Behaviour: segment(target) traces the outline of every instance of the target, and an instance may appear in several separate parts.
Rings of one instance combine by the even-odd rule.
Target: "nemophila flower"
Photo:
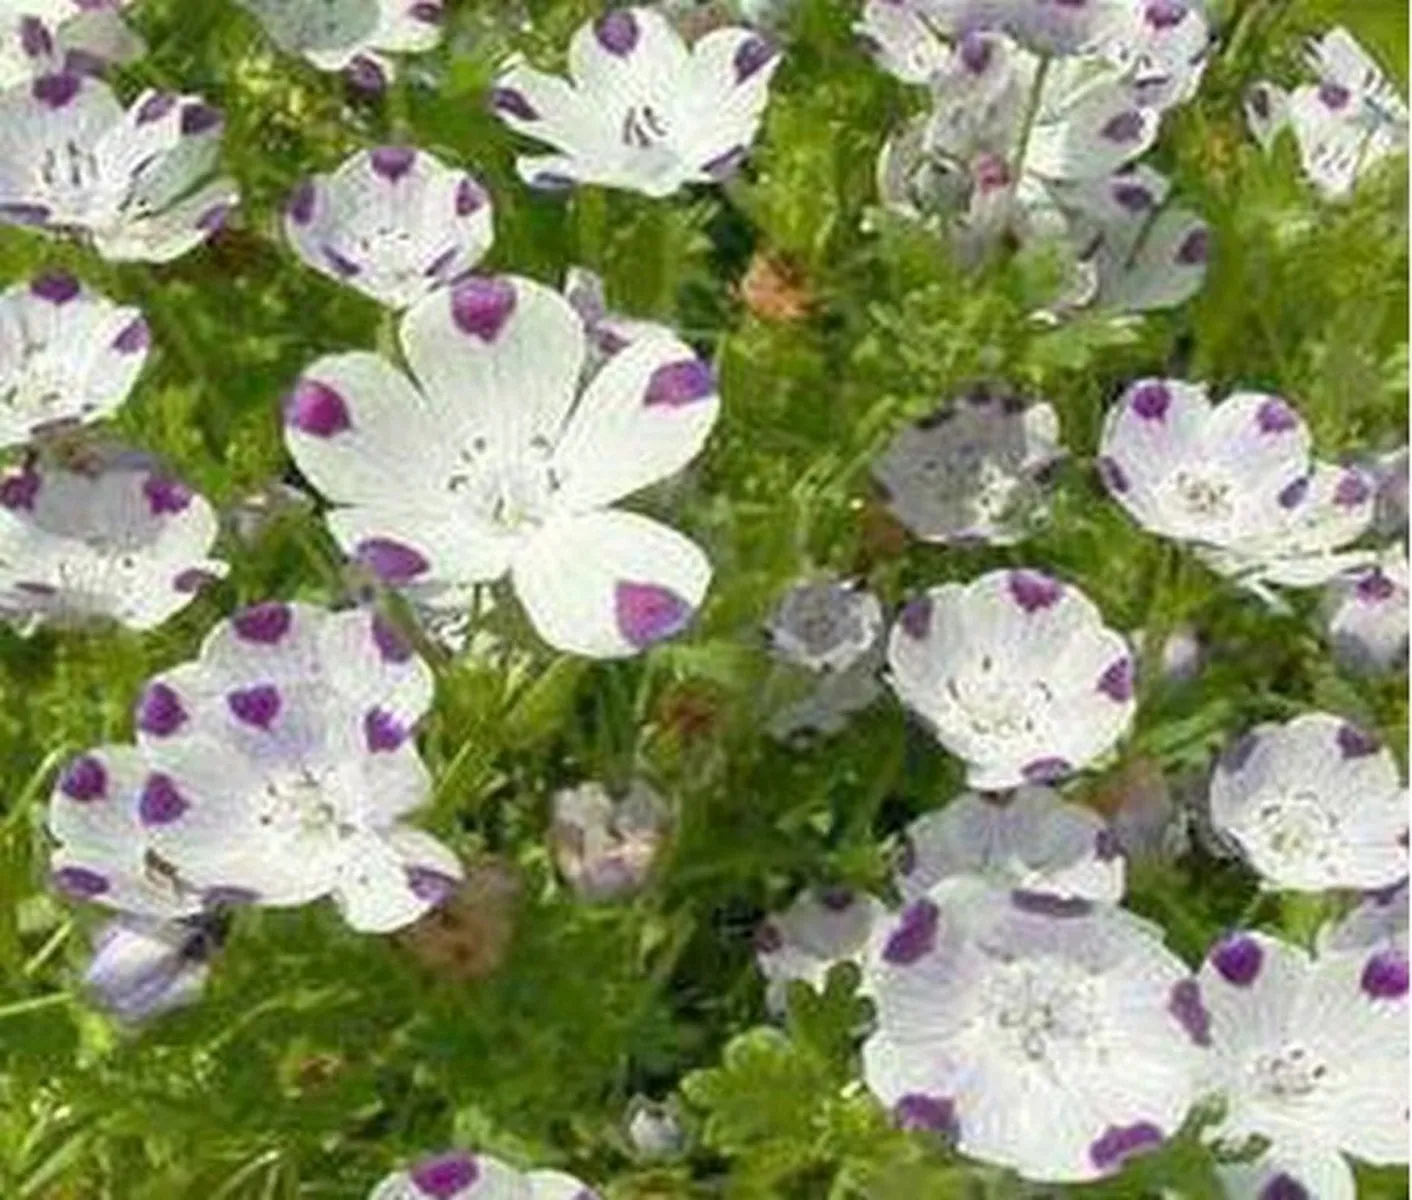
[[[216,914],[203,914],[183,920],[167,921],[123,915],[107,923],[96,934],[92,956],[82,978],[92,1000],[127,1025],[136,1025],[199,1000],[208,981],[211,961],[224,937],[224,920]]]
[[[669,1103],[655,1103],[640,1095],[630,1100],[625,1127],[626,1137],[637,1157],[645,1161],[661,1161],[679,1156],[686,1147],[687,1137],[675,1104]]]
[[[732,175],[749,153],[767,104],[769,82],[780,60],[774,48],[757,33],[741,27],[717,28],[689,48],[662,14],[640,7],[612,9],[576,31],[567,52],[571,83],[517,62],[501,75],[491,97],[495,112],[513,129],[554,146],[557,153],[521,156],[517,165],[520,175],[534,186],[556,187],[584,183],[637,191],[656,198],[669,195],[689,184],[718,182]]]
[[[1409,470],[1408,447],[1404,446],[1376,456],[1364,464],[1364,468],[1374,479],[1376,486],[1376,500],[1374,530],[1380,537],[1406,537],[1408,529],[1408,496]]]
[[[66,626],[111,620],[140,631],[155,628],[190,602],[202,587],[226,574],[227,563],[210,557],[219,522],[210,503],[141,455],[121,453],[70,468],[34,462],[0,475],[0,613],[25,627],[47,624]]]
[[[842,887],[802,891],[785,911],[768,917],[755,931],[755,961],[766,982],[766,1002],[772,1013],[781,1014],[786,1010],[789,984],[797,980],[821,991],[831,967],[846,961],[862,964],[875,929],[888,913],[886,907],[873,896]]]
[[[1057,413],[1048,403],[1026,404],[1022,398],[979,387],[901,431],[873,464],[872,472],[894,514],[917,538],[934,543],[981,543],[1004,545],[1019,541],[1046,512],[1044,478],[1049,468],[1063,457]]]
[[[434,48],[441,39],[445,0],[236,0],[240,5],[255,16],[281,51],[303,57],[320,71],[343,72],[352,84],[367,91],[385,87],[395,74],[394,56],[420,53]]]
[[[222,116],[197,96],[145,91],[126,111],[102,81],[71,73],[49,74],[0,93],[0,121],[4,150],[0,157],[0,222],[88,235],[101,256],[116,261],[169,262],[197,246],[219,228],[238,195],[231,180],[212,177],[219,151]]]
[[[471,586],[508,575],[538,634],[561,650],[597,657],[629,656],[684,629],[704,596],[711,566],[695,544],[659,523],[609,505],[681,469],[697,454],[720,407],[713,373],[681,340],[662,332],[636,340],[581,385],[588,340],[581,319],[560,294],[524,278],[471,278],[410,308],[401,325],[402,346],[416,383],[378,356],[361,352],[326,357],[309,368],[292,393],[286,410],[288,447],[305,476],[338,507],[327,519],[346,551],[391,585],[450,589],[452,603]]]
[[[1210,813],[1216,831],[1234,841],[1268,888],[1315,892],[1331,888],[1380,889],[1408,875],[1407,796],[1392,754],[1367,733],[1331,714],[1310,712],[1284,724],[1259,725],[1235,742],[1218,764],[1210,784]]]
[[[1125,639],[1104,625],[1099,609],[1078,589],[1032,570],[993,571],[967,584],[947,583],[910,602],[891,634],[888,649],[889,681],[903,703],[924,719],[942,745],[966,763],[968,784],[978,790],[999,790],[1056,780],[1093,762],[1116,744],[1135,714],[1132,656]]]
[[[1353,574],[1336,580],[1328,587],[1324,605],[1329,639],[1336,659],[1343,665],[1358,672],[1375,673],[1396,669],[1406,663],[1408,646],[1408,613],[1409,595],[1407,550],[1399,544],[1384,550],[1377,563]]]
[[[1305,950],[1260,933],[1235,932],[1214,945],[1199,973],[1199,1003],[1209,1038],[1208,1087],[1224,1101],[1223,1117],[1206,1135],[1220,1147],[1235,1151],[1258,1137],[1270,1144],[1255,1163],[1222,1171],[1230,1194],[1275,1200],[1304,1196],[1353,1198],[1356,1193],[1346,1154],[1373,1163],[1407,1162],[1408,965],[1404,952],[1388,947],[1310,956]]]
[[[1089,801],[1108,815],[1111,841],[1126,859],[1141,863],[1170,862],[1183,856],[1190,847],[1190,817],[1179,797],[1180,784],[1168,782],[1159,763],[1152,759],[1137,757],[1128,760],[1099,784]],[[1199,784],[1204,793],[1205,782],[1203,778]]]
[[[165,920],[194,915],[202,910],[201,894],[180,878],[176,870],[156,852],[141,813],[148,772],[142,753],[130,746],[112,745],[91,749],[71,759],[62,770],[49,803],[46,825],[56,844],[50,858],[50,881],[55,890],[73,899],[91,901],[131,914]]]
[[[0,88],[6,88],[61,69],[90,73],[111,64],[128,62],[144,53],[143,41],[126,26],[120,12],[131,0],[0,0]]]
[[[1126,871],[1118,843],[1105,821],[1091,809],[1066,802],[1050,788],[1029,785],[999,796],[964,792],[938,810],[925,814],[908,826],[899,884],[905,896],[926,895],[938,882],[957,876],[977,876],[998,887],[1111,902],[1122,899]]]
[[[634,779],[625,795],[617,799],[600,783],[591,782],[558,792],[553,798],[549,840],[557,868],[576,893],[589,901],[617,899],[640,889],[647,880],[667,832],[669,822],[666,804],[646,782]]]
[[[0,446],[21,445],[47,430],[98,420],[113,413],[126,399],[146,359],[150,340],[148,328],[139,310],[115,304],[63,273],[48,273],[0,292]]]
[[[493,240],[490,196],[472,175],[449,167],[427,152],[404,146],[384,146],[352,155],[331,175],[314,177],[298,185],[285,209],[285,230],[292,246],[304,263],[392,308],[405,308],[428,293],[466,274],[487,253]]]
[[[878,932],[880,950],[869,962],[878,1027],[863,1047],[864,1080],[903,1128],[935,1131],[953,1140],[962,1154],[1011,1168],[1030,1180],[1079,1183],[1115,1172],[1131,1157],[1155,1149],[1179,1129],[1196,1094],[1201,1051],[1207,1038],[1194,982],[1148,923],[1117,907],[1039,893],[998,891],[955,880],[914,901]]]
[[[550,1170],[519,1171],[489,1155],[452,1151],[425,1159],[409,1168],[391,1174],[373,1188],[367,1200],[597,1200],[597,1193],[576,1179],[562,1172]]]
[[[431,703],[432,673],[381,617],[360,608],[336,613],[300,604],[269,602],[242,611],[210,633],[197,658],[151,680],[135,710],[138,737],[148,769],[139,812],[156,851],[198,889],[241,892],[253,903],[289,907],[331,896],[350,925],[363,932],[386,932],[410,923],[452,892],[463,872],[455,856],[440,842],[402,821],[430,797],[430,780],[412,738],[415,725]]]

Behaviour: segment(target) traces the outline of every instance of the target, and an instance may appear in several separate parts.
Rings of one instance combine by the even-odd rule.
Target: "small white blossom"
[[[409,147],[391,145],[353,154],[332,174],[306,180],[296,188],[285,209],[285,230],[292,246],[304,263],[392,308],[405,308],[428,293],[463,276],[488,252],[493,240],[491,199],[473,175],[448,167],[430,153]]]
[[[202,587],[227,573],[227,563],[209,557],[218,532],[218,519],[210,503],[139,455],[120,453],[93,464],[69,468],[33,463],[0,476],[0,613],[28,628],[41,624],[66,626],[111,620],[140,631],[156,627],[189,603]]]
[[[1260,933],[1236,932],[1214,946],[1200,972],[1198,1003],[1210,1046],[1207,1088],[1225,1101],[1222,1119],[1206,1136],[1220,1147],[1236,1151],[1258,1136],[1270,1143],[1257,1162],[1224,1168],[1222,1175],[1230,1196],[1278,1200],[1317,1196],[1353,1200],[1356,1193],[1346,1154],[1374,1163],[1407,1162],[1408,965],[1404,951],[1389,947],[1310,956],[1305,950]]]
[[[666,526],[610,505],[684,467],[700,449],[720,409],[713,372],[683,342],[665,332],[642,338],[612,357],[583,387],[581,378],[588,346],[583,321],[560,294],[524,278],[471,278],[413,305],[401,322],[401,343],[416,384],[380,356],[359,352],[326,357],[310,367],[291,395],[286,413],[288,446],[304,475],[338,507],[328,517],[331,530],[347,552],[391,585],[446,586],[453,601],[469,587],[508,575],[535,628],[553,647],[600,658],[630,655],[685,628],[705,594],[711,567],[696,545]]]
[[[777,1016],[786,1010],[790,982],[801,981],[820,991],[832,966],[851,961],[861,966],[876,928],[887,915],[887,908],[873,896],[841,887],[802,891],[786,910],[767,918],[755,932],[755,954],[757,966],[767,982],[766,1004]]]
[[[908,905],[880,931],[870,970],[878,1027],[863,1048],[864,1079],[903,1128],[932,1130],[952,1138],[963,1155],[1009,1167],[1030,1180],[1076,1183],[1110,1174],[1135,1155],[1155,1149],[1180,1128],[1196,1095],[1203,1032],[1191,1009],[1195,983],[1150,924],[1116,907],[1045,894],[999,891],[954,879]]]
[[[374,1187],[367,1200],[598,1200],[597,1193],[576,1179],[562,1172],[550,1170],[519,1171],[488,1155],[474,1155],[461,1151],[451,1151],[424,1160],[406,1169],[391,1174]]]
[[[1385,550],[1376,564],[1333,582],[1326,593],[1325,606],[1328,636],[1336,659],[1354,671],[1372,673],[1385,672],[1405,665],[1407,659],[1409,590],[1407,550],[1399,544]]]
[[[664,800],[642,780],[634,779],[625,795],[616,800],[601,784],[591,782],[558,792],[553,798],[549,840],[557,868],[575,891],[587,901],[619,899],[642,888],[657,858],[667,830],[668,816]]]
[[[242,611],[212,631],[197,658],[149,681],[136,709],[137,734],[148,773],[141,790],[140,818],[155,851],[201,893],[242,893],[250,902],[276,906],[301,905],[330,895],[353,929],[384,933],[411,923],[453,891],[462,874],[458,861],[442,843],[401,820],[430,798],[430,779],[411,734],[432,700],[432,673],[381,618],[363,609],[334,613],[300,604],[269,602]]]
[[[677,1107],[672,1103],[655,1103],[641,1096],[637,1096],[629,1103],[625,1129],[628,1140],[639,1159],[647,1161],[659,1161],[679,1156],[685,1148],[687,1139]]]
[[[873,594],[852,584],[830,580],[820,580],[797,585],[789,590],[779,604],[767,626],[767,637],[772,650],[783,660],[815,672],[830,673],[845,671],[875,645],[884,626],[881,603]]]
[[[148,327],[138,309],[118,305],[89,290],[68,274],[48,273],[0,293],[0,447],[24,444],[43,432],[99,420],[112,414],[127,398],[147,358],[150,339]]]
[[[1234,841],[1268,888],[1315,892],[1331,888],[1377,889],[1396,882],[1408,873],[1407,795],[1391,752],[1363,731],[1328,713],[1309,713],[1282,725],[1259,725],[1232,744],[1212,774],[1209,811],[1217,833]]]
[[[1001,796],[964,792],[938,810],[923,815],[907,828],[904,859],[898,877],[903,895],[914,898],[929,892],[939,882],[957,876],[976,876],[997,887],[1109,902],[1122,899],[1126,866],[1113,832],[1095,811],[1063,800],[1052,788],[1027,785]]]
[[[742,164],[754,140],[768,99],[769,82],[780,60],[773,46],[747,27],[714,29],[689,48],[663,15],[643,7],[613,9],[579,28],[571,40],[568,54],[571,83],[517,62],[501,75],[492,94],[493,109],[512,129],[555,146],[557,153],[521,156],[517,170],[532,185],[555,187],[584,183],[632,190],[656,197],[670,195],[686,185],[724,180]]]
[[[0,0],[0,88],[6,88],[63,68],[85,74],[137,58],[146,50],[143,42],[125,24],[120,13],[132,0]]]
[[[84,985],[94,1001],[126,1025],[136,1025],[199,1000],[210,975],[210,962],[222,938],[221,919],[213,915],[201,915],[184,920],[168,921],[124,915],[105,924],[95,936],[93,955],[83,975]]]
[[[968,584],[944,583],[910,603],[891,633],[888,652],[889,680],[902,702],[925,720],[941,744],[967,764],[967,783],[977,790],[999,790],[1056,780],[1093,762],[1117,744],[1135,713],[1132,656],[1125,639],[1104,625],[1099,609],[1078,589],[1030,569],[990,572]]]
[[[238,195],[231,180],[213,178],[220,142],[222,115],[198,97],[148,90],[125,111],[103,82],[68,72],[48,75],[0,93],[0,129],[4,130],[6,151],[0,158],[0,223],[88,234],[101,257],[114,261],[171,262],[218,231]]]
[[[273,41],[286,53],[301,56],[322,71],[343,72],[353,85],[368,91],[382,89],[395,75],[394,55],[422,53],[435,47],[441,39],[445,0],[236,0],[259,20]]]
[[[1048,403],[1025,404],[1022,399],[981,388],[973,391],[899,433],[873,465],[872,474],[885,493],[889,508],[914,535],[927,542],[1006,545],[1018,542],[1045,511],[1043,475],[1063,455],[1057,413]]]

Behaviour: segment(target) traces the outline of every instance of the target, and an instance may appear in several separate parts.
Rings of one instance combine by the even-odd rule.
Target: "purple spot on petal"
[[[42,21],[33,16],[26,16],[21,19],[19,26],[21,49],[30,58],[46,58],[54,54],[54,44],[52,36]]]
[[[394,627],[381,614],[374,614],[371,621],[371,634],[383,661],[391,663],[404,663],[412,657],[412,647]]]
[[[200,215],[195,224],[197,228],[210,235],[217,233],[224,228],[231,211],[231,206],[223,202],[213,205]]]
[[[938,1133],[953,1139],[959,1137],[959,1124],[953,1101],[949,1098],[916,1093],[909,1093],[900,1098],[894,1106],[892,1114],[894,1124],[901,1129],[909,1131],[924,1131]]]
[[[1396,584],[1378,568],[1374,568],[1359,579],[1355,591],[1359,599],[1368,603],[1380,603],[1392,598],[1396,591]]]
[[[440,3],[433,0],[418,0],[408,11],[409,16],[425,24],[434,25],[440,24],[444,20],[445,13]]]
[[[393,715],[380,708],[372,708],[364,714],[363,727],[367,749],[372,753],[389,752],[398,749],[404,742],[407,733]]]
[[[623,57],[631,53],[638,43],[640,32],[636,21],[630,10],[619,9],[608,12],[596,20],[593,27],[596,40],[603,49],[614,56]]]
[[[144,318],[138,317],[121,330],[112,343],[112,349],[121,354],[131,354],[145,351],[151,344],[150,330]]]
[[[1108,456],[1101,456],[1097,462],[1097,467],[1100,478],[1110,492],[1118,494],[1126,493],[1130,488],[1130,481],[1121,466],[1112,458]]]
[[[70,761],[63,774],[59,786],[61,792],[71,799],[84,803],[105,797],[107,786],[107,772],[102,762],[94,756],[82,755]]]
[[[242,723],[267,730],[275,720],[282,706],[282,699],[279,691],[273,684],[260,684],[247,689],[239,689],[228,693],[226,699],[229,710]]]
[[[1367,479],[1358,471],[1350,470],[1343,475],[1336,486],[1334,498],[1335,503],[1343,507],[1355,507],[1368,501],[1372,493],[1372,489]]]
[[[1381,748],[1381,743],[1375,736],[1351,724],[1343,724],[1337,734],[1337,744],[1344,759],[1364,757],[1378,753]]]
[[[1146,21],[1154,28],[1160,30],[1172,28],[1181,23],[1188,11],[1186,4],[1181,0],[1149,0],[1145,10]]]
[[[142,489],[147,501],[150,513],[154,516],[168,515],[183,512],[189,505],[193,496],[191,490],[179,481],[153,474],[144,481]]]
[[[517,296],[514,286],[506,279],[495,277],[473,277],[463,281],[452,290],[450,301],[454,322],[462,331],[489,343],[499,335],[515,311]]]
[[[376,60],[364,55],[358,55],[344,67],[344,78],[354,90],[365,93],[374,93],[382,91],[387,85],[387,76],[382,66]]]
[[[197,102],[184,108],[181,114],[180,127],[182,134],[188,136],[197,136],[220,126],[222,119],[221,113],[211,106],[201,102]]]
[[[1268,119],[1271,111],[1271,103],[1268,90],[1261,85],[1251,89],[1248,97],[1250,106],[1255,115],[1262,120]]]
[[[1050,783],[1058,781],[1072,771],[1072,764],[1062,757],[1050,756],[1031,761],[1022,768],[1022,776],[1028,783]]]
[[[487,199],[486,193],[476,179],[466,175],[459,182],[455,197],[455,211],[458,216],[463,217],[471,215],[485,206]]]
[[[354,557],[362,565],[384,582],[393,585],[406,583],[429,570],[431,564],[417,549],[395,540],[383,538],[371,538],[360,542],[355,551]]]
[[[855,900],[854,890],[846,886],[837,885],[825,888],[819,892],[820,903],[827,909],[833,912],[841,912],[849,908]]]
[[[1089,1156],[1093,1165],[1101,1170],[1107,1170],[1119,1166],[1135,1155],[1154,1149],[1163,1142],[1164,1136],[1160,1128],[1151,1122],[1141,1121],[1125,1127],[1110,1126],[1089,1146]]]
[[[1181,1025],[1195,1044],[1202,1047],[1211,1045],[1211,1017],[1204,1005],[1198,982],[1193,979],[1184,979],[1172,986],[1167,1009]]]
[[[1318,88],[1318,95],[1321,102],[1330,110],[1337,111],[1346,107],[1351,98],[1351,91],[1346,87],[1333,81],[1326,81]]]
[[[282,639],[291,627],[293,616],[292,610],[287,604],[277,601],[268,601],[247,608],[232,618],[232,624],[235,632],[242,640],[262,644],[273,644]]]
[[[712,180],[719,183],[729,180],[740,170],[748,156],[748,149],[742,145],[738,145],[704,163],[701,171]]]
[[[772,954],[778,952],[784,944],[784,939],[779,929],[773,922],[764,921],[757,927],[753,939],[753,947],[756,952],[762,954]]]
[[[411,1181],[424,1195],[435,1200],[451,1200],[478,1180],[480,1174],[477,1164],[470,1155],[460,1152],[452,1152],[421,1161],[410,1170]]]
[[[1210,248],[1209,243],[1209,230],[1204,227],[1199,227],[1191,230],[1183,240],[1177,251],[1176,260],[1182,266],[1197,266],[1206,263],[1209,259]]]
[[[1146,211],[1151,208],[1154,202],[1153,193],[1147,188],[1139,184],[1129,183],[1121,183],[1113,187],[1112,195],[1118,205],[1129,212],[1138,213]]]
[[[362,267],[330,243],[324,242],[319,245],[320,253],[327,264],[340,277],[346,279],[354,278],[362,273]]]
[[[935,944],[939,918],[939,909],[931,901],[923,899],[915,902],[903,910],[899,922],[886,941],[882,953],[883,959],[891,965],[910,965],[932,950]]]
[[[416,152],[414,148],[399,146],[382,146],[369,151],[369,161],[372,171],[377,175],[390,182],[397,182],[410,171],[416,160]]]
[[[1132,391],[1129,404],[1133,413],[1144,420],[1157,421],[1163,420],[1172,402],[1172,393],[1164,384],[1155,381],[1140,384]]]
[[[415,896],[432,905],[442,904],[455,892],[459,885],[459,881],[453,877],[429,868],[418,866],[411,866],[406,869],[407,884]]]
[[[1293,480],[1280,491],[1277,498],[1280,506],[1288,510],[1292,510],[1304,501],[1308,493],[1311,479],[1307,476],[1302,476]]]
[[[313,180],[305,179],[298,184],[290,195],[286,207],[287,217],[297,225],[307,225],[312,219],[318,191]]]
[[[139,817],[145,826],[170,824],[179,818],[189,806],[171,779],[163,773],[153,773],[147,778],[139,802]]]
[[[491,90],[490,97],[491,106],[495,111],[527,121],[538,120],[539,114],[520,91],[505,87],[496,87]]]
[[[34,81],[31,86],[32,95],[37,100],[51,108],[62,108],[68,105],[79,92],[81,85],[81,76],[72,73],[63,72],[41,76]]]
[[[651,375],[643,403],[650,408],[661,407],[680,408],[707,398],[715,393],[716,383],[711,368],[701,360],[693,358],[659,366]]]
[[[1141,114],[1133,109],[1114,116],[1103,126],[1101,132],[1104,137],[1116,143],[1132,142],[1141,138],[1145,125]]]
[[[1311,1200],[1310,1193],[1301,1183],[1285,1172],[1279,1172],[1269,1178],[1259,1192],[1259,1200]]]
[[[1071,918],[1089,915],[1093,910],[1092,902],[1082,897],[1074,896],[1069,897],[1017,888],[1010,893],[1010,901],[1013,907],[1023,912],[1057,918]]]
[[[1259,943],[1252,938],[1242,934],[1232,934],[1221,940],[1210,953],[1210,962],[1217,972],[1228,982],[1235,986],[1246,987],[1253,983],[1260,971],[1264,955]]]
[[[81,286],[77,279],[65,272],[49,272],[36,277],[30,284],[30,290],[33,295],[57,305],[62,305],[74,299],[80,294]]]
[[[1122,703],[1132,699],[1134,687],[1133,665],[1130,658],[1124,657],[1113,662],[1099,677],[1098,689],[1117,703]]]
[[[776,56],[777,50],[770,42],[760,37],[749,37],[740,44],[734,56],[734,67],[737,84],[742,84],[755,75]]]
[[[959,52],[962,63],[969,72],[979,75],[984,72],[990,64],[993,54],[993,46],[986,38],[973,32],[968,32],[962,35],[959,45]]]
[[[1407,957],[1393,949],[1386,949],[1373,954],[1366,963],[1360,981],[1363,991],[1370,997],[1376,999],[1399,999],[1407,996],[1409,985],[1409,969]]]
[[[0,482],[0,505],[10,510],[23,509],[28,510],[32,509],[42,486],[41,476],[28,466],[19,471],[3,478]]]
[[[50,221],[51,210],[43,205],[21,202],[0,202],[0,218],[9,223],[25,226],[44,226]]]
[[[1287,403],[1276,397],[1269,397],[1260,407],[1257,413],[1257,424],[1260,431],[1269,434],[1279,434],[1288,432],[1297,428],[1300,420]]]
[[[141,125],[147,124],[160,120],[171,112],[177,104],[178,96],[170,92],[157,91],[147,97],[138,108],[135,117],[136,124]]]
[[[72,897],[82,899],[91,899],[108,891],[111,885],[108,879],[100,873],[81,867],[68,866],[55,871],[51,878],[52,885],[61,892]]]
[[[692,608],[683,597],[666,587],[644,582],[622,581],[616,584],[614,597],[616,622],[619,632],[631,646],[641,649],[679,633],[690,623]]]
[[[1016,603],[1029,614],[1054,606],[1062,596],[1062,585],[1050,577],[1034,571],[1016,570],[1008,574],[1009,590]]]
[[[176,591],[186,594],[193,594],[218,581],[219,577],[211,572],[198,568],[187,568],[180,572],[173,578],[172,585]]]
[[[1121,840],[1111,828],[1105,826],[1094,835],[1094,853],[1100,861],[1110,862],[1120,857],[1122,850]]]
[[[160,737],[170,736],[187,721],[188,717],[175,690],[165,683],[153,681],[145,690],[137,706],[136,721],[138,729],[145,733]]]
[[[328,385],[307,377],[298,381],[285,406],[286,423],[309,435],[327,438],[351,428],[351,421],[347,405],[342,396]]]

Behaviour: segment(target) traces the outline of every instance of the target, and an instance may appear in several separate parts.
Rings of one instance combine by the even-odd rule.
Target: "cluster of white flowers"
[[[978,261],[1008,233],[1022,243],[1041,243],[1063,252],[1068,276],[1054,310],[1090,305],[1120,313],[1179,306],[1201,288],[1210,249],[1206,223],[1170,201],[1166,177],[1136,161],[1154,142],[1164,112],[1192,96],[1203,72],[1209,34],[1202,6],[1182,0],[1130,0],[1101,4],[1034,3],[1029,0],[868,0],[857,29],[884,68],[905,82],[928,87],[931,106],[896,133],[878,161],[879,188],[884,206],[908,217],[940,222],[963,258]]]

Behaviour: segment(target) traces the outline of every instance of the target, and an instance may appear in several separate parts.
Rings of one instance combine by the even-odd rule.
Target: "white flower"
[[[380,1182],[369,1195],[368,1200],[597,1200],[597,1193],[566,1173],[549,1170],[519,1171],[490,1156],[453,1151],[426,1159],[404,1170],[393,1173]]]
[[[716,182],[729,176],[743,162],[756,135],[768,97],[768,85],[780,59],[772,46],[748,28],[731,27],[714,30],[689,48],[661,14],[643,7],[614,9],[578,29],[567,52],[572,83],[517,62],[501,75],[491,96],[494,110],[511,128],[555,146],[557,153],[520,157],[517,170],[531,184],[552,187],[586,183],[638,191],[653,197],[668,196],[687,184]]]
[[[1124,891],[1125,865],[1113,832],[1093,810],[1065,801],[1049,787],[1025,786],[1003,796],[964,792],[938,810],[922,815],[906,831],[906,854],[898,876],[903,895],[913,898],[928,893],[937,883],[955,876],[976,876],[997,887],[1117,903]]]
[[[877,925],[887,916],[887,908],[873,896],[841,887],[802,891],[787,909],[766,919],[755,932],[755,961],[767,984],[766,1004],[777,1016],[786,1010],[789,983],[799,981],[821,991],[831,967],[843,962],[862,963]]]
[[[1310,956],[1306,951],[1263,934],[1239,932],[1226,937],[1213,948],[1199,974],[1200,1008],[1205,1014],[1211,1052],[1207,1057],[1209,1087],[1226,1102],[1223,1120],[1206,1135],[1225,1148],[1237,1150],[1255,1137],[1268,1139],[1270,1146],[1256,1163],[1223,1171],[1229,1194],[1276,1200],[1313,1196],[1353,1200],[1356,1193],[1345,1153],[1373,1163],[1407,1162],[1408,967],[1405,953],[1390,947]]]
[[[378,90],[387,84],[396,73],[391,55],[423,53],[440,42],[445,0],[236,0],[259,20],[273,41],[285,52],[303,57],[321,71],[343,71],[351,83],[366,90]]]
[[[87,73],[113,63],[124,63],[140,56],[145,50],[144,44],[124,23],[119,12],[129,0],[0,0],[0,88],[6,88],[60,68]]]
[[[642,780],[634,779],[625,795],[616,800],[600,783],[590,782],[558,792],[553,798],[549,839],[557,869],[581,897],[593,901],[620,898],[642,888],[661,849],[669,818],[662,798]]]
[[[1408,644],[1408,613],[1409,595],[1407,550],[1399,543],[1385,550],[1375,565],[1334,581],[1326,593],[1325,607],[1328,634],[1336,660],[1355,671],[1373,673],[1389,671],[1406,663]]]
[[[1006,893],[961,880],[940,884],[928,898],[916,900],[879,933],[879,950],[870,963],[878,1024],[863,1050],[864,1079],[902,1127],[946,1133],[962,1154],[1012,1168],[1026,1178],[1046,1182],[1078,1182],[1113,1173],[1130,1157],[1155,1148],[1179,1129],[1195,1096],[1203,1031],[1191,1004],[1196,985],[1150,924],[1112,905],[1021,891]]]
[[[186,920],[168,921],[124,915],[105,924],[95,936],[93,955],[83,975],[84,985],[95,1002],[126,1024],[135,1025],[172,1010],[195,1003],[204,991],[210,972],[210,962],[222,939],[221,919],[213,915],[200,915]]]
[[[1096,760],[1115,745],[1129,725],[1135,711],[1132,658],[1126,640],[1104,625],[1099,609],[1078,589],[1031,570],[991,571],[968,584],[949,583],[932,589],[908,605],[892,632],[888,648],[889,680],[901,700],[926,721],[943,746],[967,764],[967,782],[977,790],[996,790],[1055,780]]]
[[[269,602],[242,611],[209,634],[197,658],[149,681],[136,710],[137,735],[149,772],[140,798],[140,817],[155,849],[195,889],[245,893],[250,902],[287,907],[331,896],[350,925],[361,931],[386,932],[410,923],[449,894],[463,874],[455,857],[442,843],[401,821],[430,796],[430,780],[412,738],[414,725],[432,702],[432,674],[381,618],[363,609],[334,613],[300,604]]]
[[[785,594],[767,625],[767,637],[772,650],[783,660],[815,672],[834,673],[847,670],[875,645],[883,629],[883,616],[880,602],[873,594],[856,585],[834,580],[820,580],[796,585]]]
[[[50,74],[0,93],[0,223],[87,233],[101,257],[114,261],[168,262],[191,250],[218,230],[238,196],[232,181],[211,178],[219,150],[222,116],[198,97],[147,90],[125,111],[105,83],[72,73]]]
[[[625,1134],[636,1156],[643,1161],[660,1161],[680,1156],[686,1147],[687,1137],[677,1107],[671,1103],[655,1103],[640,1095],[630,1100],[625,1125]]]
[[[429,153],[405,146],[385,146],[350,156],[331,176],[317,176],[298,185],[286,206],[285,229],[291,244],[304,263],[392,308],[405,308],[430,292],[464,275],[485,255],[493,241],[490,197],[472,175],[449,167]]]
[[[218,532],[218,519],[209,502],[138,455],[119,453],[88,468],[31,464],[0,476],[0,612],[28,627],[45,623],[63,625],[110,620],[138,630],[153,629],[189,603],[198,590],[227,573],[226,563],[208,557]]]
[[[87,289],[69,275],[50,272],[0,293],[0,447],[24,444],[41,433],[60,427],[96,421],[112,414],[125,401],[147,357],[150,335],[140,311],[116,304]]]
[[[1408,874],[1407,797],[1392,753],[1364,732],[1328,713],[1309,713],[1282,725],[1259,725],[1234,743],[1219,763],[1211,779],[1210,812],[1217,833],[1233,840],[1268,888],[1317,892],[1329,888],[1380,889]]]
[[[335,536],[350,553],[390,584],[438,584],[457,589],[509,575],[532,623],[546,641],[560,649],[596,657],[627,656],[683,630],[702,600],[711,572],[706,558],[693,543],[662,524],[609,505],[685,467],[701,447],[720,408],[712,372],[683,342],[664,333],[640,339],[611,358],[581,391],[579,384],[587,347],[583,322],[560,294],[524,278],[472,278],[420,301],[402,318],[401,343],[416,384],[382,358],[358,351],[316,361],[296,387],[287,408],[287,444],[305,476],[339,507],[328,517]]]
[[[927,542],[1006,545],[1018,542],[1045,511],[1042,475],[1063,456],[1057,413],[1046,402],[1027,405],[1019,398],[978,388],[900,432],[873,465],[872,474],[885,493],[889,508],[914,535]]]

